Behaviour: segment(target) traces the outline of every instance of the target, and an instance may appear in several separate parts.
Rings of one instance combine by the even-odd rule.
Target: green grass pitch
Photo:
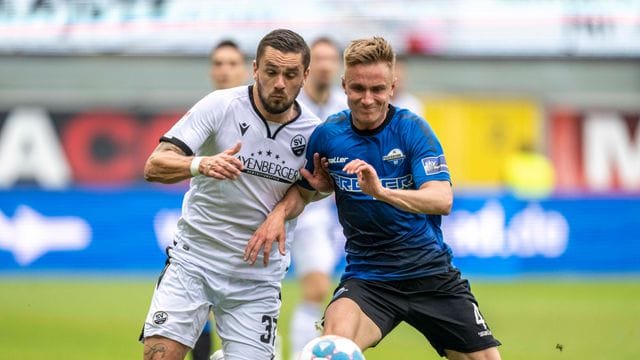
[[[634,360],[640,358],[640,281],[636,278],[617,280],[571,280],[548,278],[505,281],[488,281],[472,280],[473,290],[480,303],[480,307],[498,339],[502,341],[501,351],[503,359],[532,360],[546,359],[591,359]],[[11,277],[0,277],[0,359],[38,360],[45,359],[85,360],[116,359],[142,359],[142,345],[136,341],[147,309],[154,284],[154,278],[95,277],[55,278]],[[367,360],[438,359],[437,355],[419,333],[402,324],[378,346],[365,352]],[[279,323],[279,330],[285,339],[292,307],[299,295],[296,282],[285,281],[283,288],[283,309]],[[289,352],[285,344],[285,356]]]

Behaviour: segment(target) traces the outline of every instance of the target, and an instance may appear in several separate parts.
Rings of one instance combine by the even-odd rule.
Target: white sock
[[[318,304],[307,302],[303,302],[298,304],[293,314],[290,326],[290,338],[291,352],[294,356],[300,352],[306,343],[319,336],[320,336],[320,333],[316,328],[314,324],[322,318],[322,308],[320,304]]]

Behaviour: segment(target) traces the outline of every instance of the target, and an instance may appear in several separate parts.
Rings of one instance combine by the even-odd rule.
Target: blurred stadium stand
[[[234,38],[251,55],[259,38],[273,27],[290,27],[310,39],[328,33],[344,46],[351,38],[381,35],[391,40],[398,52],[408,56],[408,89],[424,101],[425,116],[443,142],[457,194],[453,214],[445,220],[445,238],[455,250],[457,264],[473,273],[514,274],[561,271],[583,273],[640,273],[640,231],[637,225],[640,207],[640,1],[501,1],[497,0],[381,1],[241,1],[0,1],[0,271],[53,270],[158,270],[180,203],[180,187],[160,187],[142,182],[142,164],[162,134],[194,103],[211,90],[207,79],[208,51],[221,38]],[[551,197],[536,200],[515,198],[503,182],[503,162],[524,143],[536,145],[553,162],[556,173],[556,189]],[[621,249],[608,251],[612,238]],[[133,230],[114,238],[121,227]]]

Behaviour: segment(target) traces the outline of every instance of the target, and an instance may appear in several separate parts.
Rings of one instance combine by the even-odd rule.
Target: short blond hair
[[[395,67],[396,55],[392,48],[391,44],[381,37],[375,36],[371,38],[353,40],[345,50],[344,53],[344,63],[346,67],[358,65],[368,65],[382,62],[386,62],[392,70]]]

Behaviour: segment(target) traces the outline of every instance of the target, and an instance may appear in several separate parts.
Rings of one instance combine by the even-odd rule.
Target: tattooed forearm
[[[167,354],[167,349],[166,345],[159,343],[151,346],[149,346],[145,345],[144,350],[144,360],[164,359],[166,354]]]

